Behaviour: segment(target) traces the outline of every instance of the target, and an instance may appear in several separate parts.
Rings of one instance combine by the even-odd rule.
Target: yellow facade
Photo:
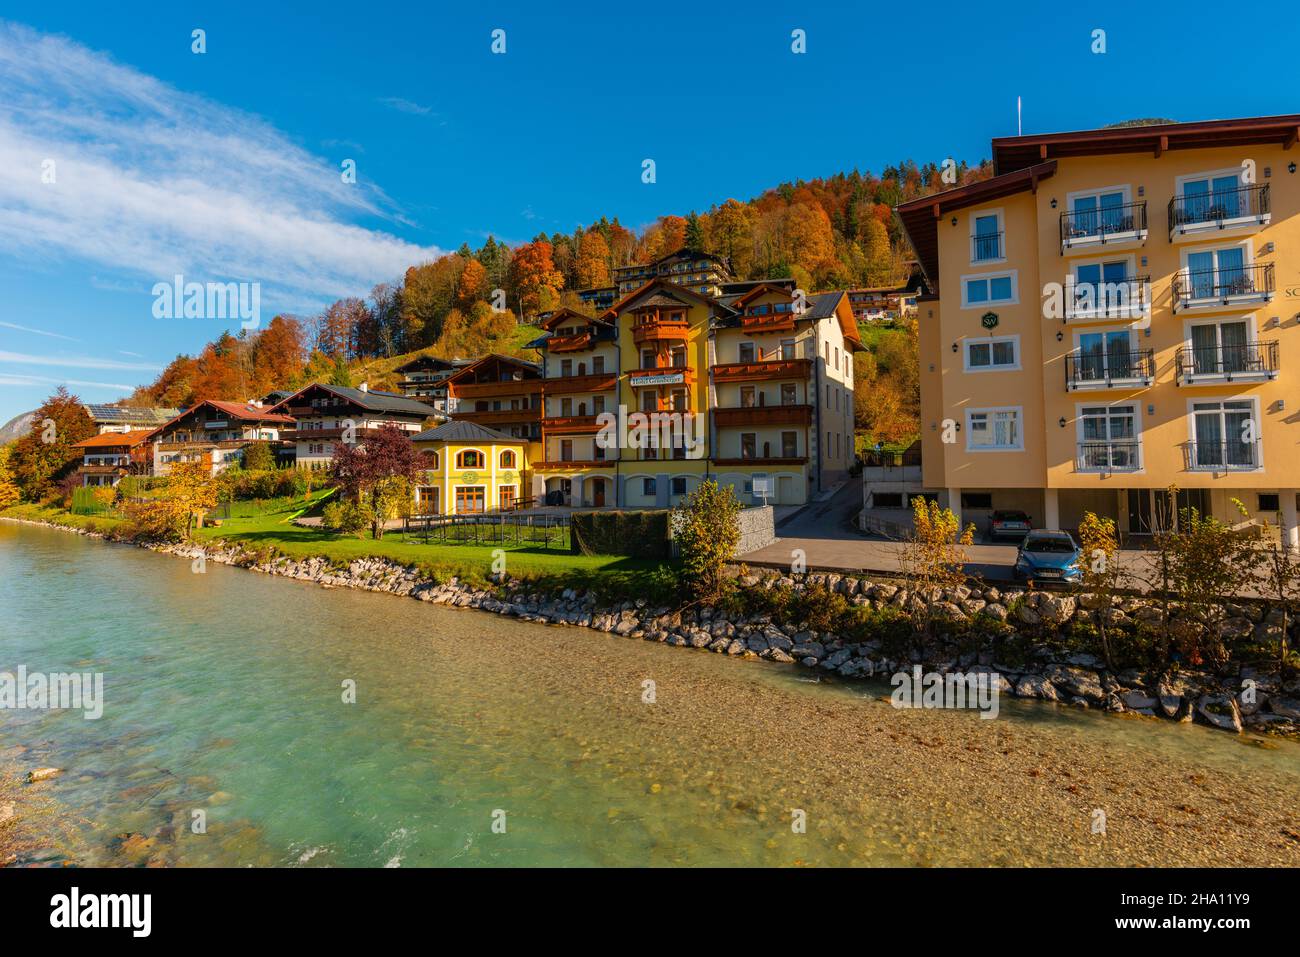
[[[1294,541],[1300,469],[1300,399],[1295,388],[1300,361],[1300,151],[1283,131],[1266,143],[1256,131],[1208,148],[1195,123],[1152,128],[1156,149],[1108,151],[1109,132],[1046,138],[1032,176],[1010,171],[979,187],[930,197],[899,208],[914,240],[936,252],[938,294],[919,303],[924,481],[978,523],[988,508],[1025,508],[1040,526],[1073,528],[1086,510],[1116,517],[1123,532],[1140,536],[1171,510],[1162,491],[1173,485],[1184,491],[1178,501],[1239,521],[1232,499],[1242,500],[1254,520],[1282,521]]]
[[[420,471],[415,492],[415,510],[417,514],[465,514],[506,509],[516,506],[525,495],[529,466],[526,442],[503,437],[499,440],[465,441],[415,440],[417,451],[434,455],[434,468]]]

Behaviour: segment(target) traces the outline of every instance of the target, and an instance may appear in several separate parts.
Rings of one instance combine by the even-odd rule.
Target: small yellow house
[[[417,435],[412,440],[417,450],[425,455],[427,468],[420,472],[415,490],[415,514],[467,514],[506,510],[517,507],[523,497],[520,490],[529,488],[531,477],[527,455],[528,441],[465,420],[453,420]]]

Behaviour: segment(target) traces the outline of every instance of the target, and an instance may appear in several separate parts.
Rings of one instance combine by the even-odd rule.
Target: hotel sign
[[[981,320],[981,325],[986,329],[991,331],[999,325],[999,318],[997,314],[990,311],[982,315]]]
[[[682,372],[642,375],[634,375],[629,378],[629,386],[636,387],[684,384],[685,376]]]

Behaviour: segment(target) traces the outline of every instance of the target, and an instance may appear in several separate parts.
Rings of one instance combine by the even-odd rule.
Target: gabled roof
[[[703,295],[683,286],[678,285],[665,278],[657,277],[649,280],[637,289],[629,293],[600,315],[603,320],[616,317],[626,308],[637,302],[638,299],[653,289],[665,294],[683,304],[682,299],[689,299],[729,313],[735,312],[729,306],[716,299]]]
[[[541,324],[542,328],[549,331],[566,321],[579,320],[585,323],[595,323],[608,324],[607,321],[598,317],[594,317],[570,308],[563,307],[550,314]]]
[[[789,297],[793,294],[790,288],[765,280],[755,285],[736,298],[729,304],[733,307],[739,307],[764,294],[777,294]]]
[[[149,428],[124,432],[113,432],[101,433],[74,444],[73,448],[87,448],[124,447],[133,448],[144,443],[154,430]]]
[[[150,437],[160,434],[173,424],[207,406],[231,418],[247,421],[293,424],[294,420],[290,416],[271,412],[267,409],[244,403],[215,400],[201,400],[150,432]]]
[[[397,367],[392,371],[399,373],[429,369],[446,370],[450,371],[457,367],[457,360],[449,360],[427,355],[421,355]]]
[[[494,360],[517,366],[524,373],[526,378],[541,378],[540,364],[517,358],[495,353],[491,353],[458,370],[444,380],[448,383],[455,383],[468,376],[482,366]]]
[[[996,138],[991,141],[995,172],[1003,175],[1057,158],[1149,151],[1154,157],[1170,150],[1277,144],[1289,149],[1300,140],[1300,113],[1274,116],[1180,123],[1164,123],[1047,134]]]
[[[436,410],[429,406],[416,400],[392,393],[376,390],[366,390],[320,383],[313,383],[294,393],[273,408],[278,409],[289,406],[295,399],[313,389],[320,389],[350,402],[365,410],[378,412],[401,413],[409,415],[430,416],[436,414]]]
[[[1057,166],[1056,161],[1048,161],[974,183],[919,198],[899,205],[896,210],[920,263],[922,270],[932,289],[938,289],[939,264],[938,259],[938,231],[940,220],[953,211],[1027,191],[1036,192],[1038,183],[1054,174]]]
[[[467,420],[452,420],[425,431],[414,437],[412,442],[466,442],[523,445],[529,444],[527,439],[513,437]]]

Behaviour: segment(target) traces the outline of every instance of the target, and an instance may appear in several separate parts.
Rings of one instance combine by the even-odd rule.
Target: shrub
[[[738,515],[741,507],[732,485],[720,487],[713,479],[704,481],[691,492],[681,506],[673,511],[673,531],[680,548],[683,565],[683,577],[698,599],[715,601],[723,591],[726,564],[733,558],[740,539]]]
[[[326,529],[344,534],[356,534],[368,525],[368,519],[363,510],[354,503],[345,501],[333,501],[325,506],[322,513],[322,524]]]

